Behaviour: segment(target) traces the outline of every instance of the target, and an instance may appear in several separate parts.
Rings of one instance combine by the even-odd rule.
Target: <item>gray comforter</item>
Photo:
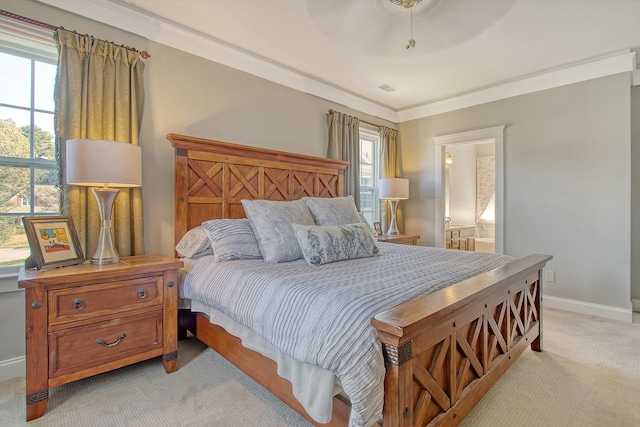
[[[380,243],[380,256],[337,262],[321,266],[309,266],[302,260],[278,264],[266,264],[261,260],[234,261],[215,263],[212,256],[202,257],[184,277],[182,292],[184,297],[202,302],[222,312],[237,322],[251,329],[271,343],[282,352],[302,362],[320,366],[332,372],[339,378],[352,406],[350,426],[369,426],[382,417],[384,364],[380,343],[369,321],[377,313],[508,263],[512,258],[500,255]]]

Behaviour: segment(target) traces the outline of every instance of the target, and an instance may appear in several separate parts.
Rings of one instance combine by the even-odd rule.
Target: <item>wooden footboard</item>
[[[541,271],[551,256],[531,255],[500,268],[465,281],[377,315],[371,322],[376,329],[383,346],[386,365],[384,413],[384,426],[411,426],[442,425],[451,426],[459,424],[529,344],[536,351],[542,351]]]

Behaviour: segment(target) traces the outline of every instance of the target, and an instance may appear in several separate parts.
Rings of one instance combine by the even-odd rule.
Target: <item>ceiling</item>
[[[423,0],[411,10],[384,0],[83,0],[39,0],[41,1],[271,80],[395,122],[403,121],[516,95],[616,73],[636,70],[635,48],[640,48],[640,0]],[[412,31],[415,47],[406,49]],[[388,93],[379,86],[389,86],[396,89]]]

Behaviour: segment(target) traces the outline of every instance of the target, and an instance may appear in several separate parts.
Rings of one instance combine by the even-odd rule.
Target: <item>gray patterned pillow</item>
[[[216,262],[221,261],[241,260],[262,258],[262,255],[250,224],[246,218],[240,219],[221,219],[205,221],[202,224],[211,243]]]
[[[241,200],[246,214],[254,233],[265,263],[276,263],[296,260],[303,257],[300,247],[293,231],[292,224],[315,225],[314,220],[305,202],[301,200],[289,201],[259,200]]]
[[[352,224],[360,222],[359,215],[354,202],[353,198],[350,194],[349,196],[332,198],[306,197],[302,198],[309,208],[314,218],[317,225],[326,226],[330,226]]]
[[[196,258],[211,253],[211,243],[203,227],[201,226],[197,226],[187,232],[180,240],[176,246],[175,249],[179,256],[185,258]]]
[[[379,252],[376,242],[367,225],[362,223],[337,226],[306,226],[293,224],[294,231],[307,264],[312,265],[320,265],[338,261],[359,258],[370,257],[378,254]]]

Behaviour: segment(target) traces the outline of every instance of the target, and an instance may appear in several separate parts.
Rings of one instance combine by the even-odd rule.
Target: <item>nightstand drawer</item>
[[[48,295],[49,313],[49,322],[50,326],[121,312],[158,305],[162,305],[163,279],[161,275],[143,278],[81,286],[69,289],[51,290]]]
[[[82,327],[72,328],[50,333],[49,338],[50,357],[49,366],[49,377],[53,378],[116,361],[120,359],[155,350],[158,355],[162,354],[163,348],[162,325],[162,311],[148,313],[126,317]]]

